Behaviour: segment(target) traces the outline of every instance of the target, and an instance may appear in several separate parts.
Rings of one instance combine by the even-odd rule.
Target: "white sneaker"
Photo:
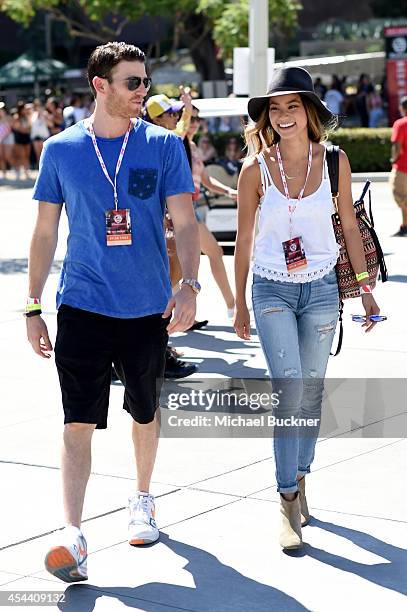
[[[87,570],[87,543],[81,531],[77,527],[71,526],[67,526],[58,537],[60,544],[50,549],[45,558],[45,566],[48,572],[49,572],[65,582],[74,582],[83,581],[88,579]]]
[[[155,507],[154,498],[150,493],[138,491],[135,495],[129,498],[129,513],[128,538],[129,544],[134,546],[152,543],[159,539],[159,532],[154,518],[155,514]]]

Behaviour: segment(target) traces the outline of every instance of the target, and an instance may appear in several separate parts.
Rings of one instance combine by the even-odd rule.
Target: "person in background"
[[[12,127],[15,139],[14,152],[17,177],[19,177],[21,168],[23,169],[25,178],[29,178],[31,143],[31,106],[22,101],[18,101],[17,108],[12,120]]]
[[[343,105],[344,97],[340,89],[340,83],[337,79],[333,79],[330,88],[326,93],[323,99],[325,103],[328,107],[331,112],[336,115],[340,115],[342,111]]]
[[[314,84],[314,88],[317,95],[318,95],[321,100],[324,100],[326,92],[327,92],[327,88],[322,82],[321,77],[317,77],[315,80]]]
[[[46,100],[45,109],[47,116],[48,127],[51,135],[56,135],[64,129],[64,122],[62,110],[57,100],[53,97],[50,97]]]
[[[402,218],[402,222],[400,228],[393,236],[398,237],[407,237],[407,96],[401,99],[399,111],[400,109],[401,118],[395,121],[392,130],[391,140],[392,144],[392,158],[391,156],[392,170],[390,176],[390,185],[394,199],[401,210]]]
[[[231,119],[229,116],[225,116],[220,118],[218,129],[219,132],[231,132],[232,130]]]
[[[10,166],[11,169],[14,165],[13,151],[14,143],[14,135],[11,127],[12,119],[7,110],[4,102],[0,102],[0,170],[2,174],[2,178],[7,179],[7,171]]]
[[[200,137],[198,141],[198,147],[201,154],[202,159],[205,165],[209,164],[214,162],[218,156],[217,152],[208,134],[204,133]]]
[[[149,97],[145,105],[143,118],[147,121],[171,131],[183,139],[189,126],[192,109],[191,97],[188,90],[180,87],[181,100],[170,99],[164,93]],[[178,283],[182,276],[181,266],[176,251],[174,230],[172,222],[167,210],[165,220],[167,251],[169,261],[171,285],[175,293],[178,289]],[[174,348],[167,346],[165,358],[165,378],[177,379],[186,377],[197,371],[197,364],[187,363],[179,359],[179,355]],[[195,321],[194,325],[207,322],[199,322]]]
[[[199,211],[195,209],[196,218],[198,222],[201,251],[208,256],[212,273],[226,304],[228,317],[232,318],[234,314],[235,301],[234,296],[229,283],[223,259],[223,250],[204,222],[204,218]],[[195,188],[195,193],[193,196],[193,202],[196,208],[200,195],[201,183],[208,189],[216,193],[219,193],[233,198],[237,198],[237,191],[210,176],[205,168],[199,149],[193,140],[199,129],[199,112],[197,108],[193,107],[192,114],[185,144],[190,150],[189,155],[187,149],[187,155],[191,158],[192,172]]]
[[[44,108],[39,100],[35,99],[33,103],[33,109],[31,125],[31,138],[36,158],[37,163],[38,165],[43,146],[44,141],[48,139],[50,135],[49,125],[50,121]]]
[[[238,175],[240,172],[242,165],[241,156],[242,158],[242,151],[239,144],[237,137],[229,138],[226,144],[224,156],[218,159],[216,163],[224,168],[227,173],[231,176]]]
[[[78,94],[74,94],[71,99],[69,106],[64,108],[63,113],[65,128],[71,127],[71,126],[84,119],[88,116],[87,108],[84,105],[82,96]]]
[[[385,118],[385,114],[383,108],[383,102],[380,93],[373,86],[373,90],[368,94],[367,99],[367,104],[369,119],[369,128],[375,128],[381,126]]]
[[[368,94],[372,93],[373,87],[371,83],[370,78],[366,73],[362,73],[359,78],[357,93],[356,102],[357,109],[360,120],[361,127],[369,127],[369,117],[367,103]]]

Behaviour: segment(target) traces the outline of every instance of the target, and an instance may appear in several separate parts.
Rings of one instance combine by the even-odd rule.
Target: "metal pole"
[[[269,13],[268,0],[250,0],[249,19],[249,46],[250,50],[249,57],[249,96],[265,95],[267,88],[267,57],[269,30]]]

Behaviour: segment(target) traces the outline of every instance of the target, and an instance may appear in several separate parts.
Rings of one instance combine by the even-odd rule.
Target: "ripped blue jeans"
[[[309,474],[318,435],[325,373],[338,318],[339,296],[335,269],[322,278],[305,283],[292,283],[269,280],[255,274],[253,278],[252,295],[256,326],[271,378],[274,392],[279,392],[279,405],[273,410],[276,421],[274,429],[274,451],[278,491],[282,493],[294,492],[298,489],[297,475]]]

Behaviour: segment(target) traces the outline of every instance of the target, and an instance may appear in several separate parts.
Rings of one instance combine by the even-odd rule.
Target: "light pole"
[[[267,76],[268,72],[267,65],[267,58],[269,38],[269,11],[268,0],[250,0],[249,17],[249,46],[250,50],[249,57],[249,94],[251,97],[265,94],[267,89]]]

